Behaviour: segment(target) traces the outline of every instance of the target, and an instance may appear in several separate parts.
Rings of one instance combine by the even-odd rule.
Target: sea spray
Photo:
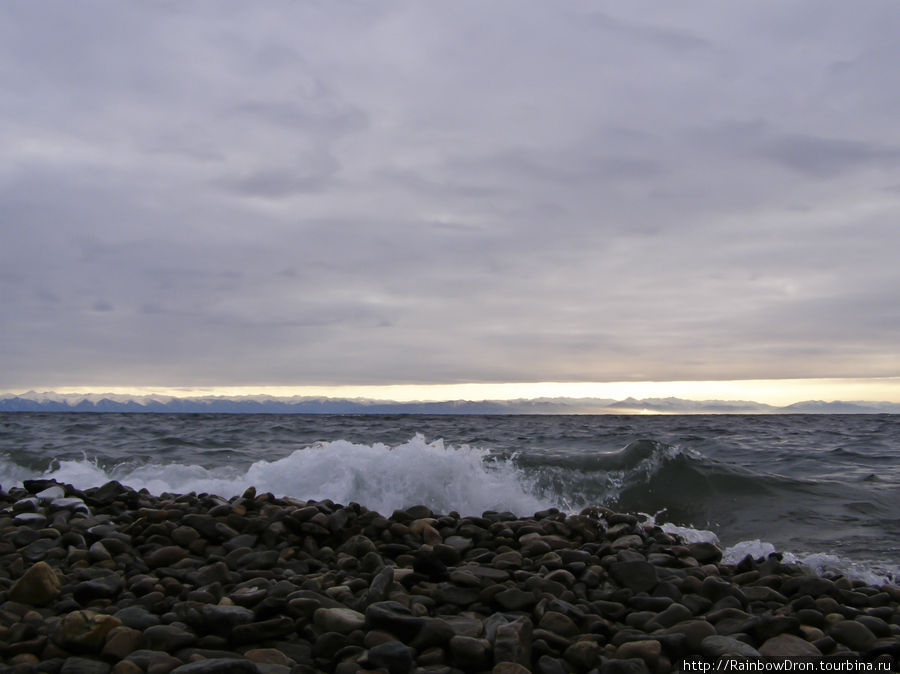
[[[348,503],[354,502],[383,513],[421,503],[438,512],[458,511],[462,514],[480,514],[487,510],[511,511],[519,515],[528,515],[540,510],[564,505],[560,500],[540,495],[533,479],[515,464],[513,457],[495,457],[483,448],[445,446],[442,440],[427,442],[422,435],[416,435],[407,442],[393,447],[382,444],[357,444],[342,440],[318,443],[272,461],[258,460],[245,469],[227,465],[213,468],[179,463],[133,465],[131,461],[106,470],[90,459],[60,461],[41,475],[82,489],[100,485],[112,479],[137,489],[145,488],[152,493],[210,493],[228,497],[239,495],[249,486],[281,496]],[[14,483],[28,477],[26,470],[7,461],[1,474]]]

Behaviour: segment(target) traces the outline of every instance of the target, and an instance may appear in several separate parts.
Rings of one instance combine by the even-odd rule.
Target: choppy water
[[[0,413],[0,485],[6,488],[28,477],[47,476],[85,488],[113,479],[155,493],[196,491],[232,496],[252,485],[278,495],[359,503],[383,512],[423,502],[437,511],[481,514],[484,510],[508,510],[524,516],[551,506],[573,511],[594,503],[655,516],[657,522],[714,532],[734,556],[767,550],[766,543],[797,555],[815,568],[832,567],[870,580],[900,576],[900,415],[762,416],[412,416],[80,414]]]

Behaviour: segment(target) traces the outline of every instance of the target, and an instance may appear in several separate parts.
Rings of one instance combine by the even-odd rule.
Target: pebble
[[[797,636],[790,634],[780,634],[766,640],[758,649],[759,653],[764,656],[777,657],[800,657],[811,656],[818,657],[823,654],[812,644]]]
[[[632,515],[595,508],[573,516],[550,510],[525,517],[489,512],[482,517],[437,514],[420,505],[384,517],[361,506],[278,498],[250,490],[231,500],[203,494],[153,496],[112,482],[87,491],[41,479],[0,494],[0,580],[0,673],[148,674],[237,672],[279,674],[331,671],[352,674],[368,668],[395,673],[492,671],[498,674],[564,674],[674,671],[683,657],[896,655],[900,626],[900,588],[894,585],[872,587],[837,576],[819,577],[775,557],[725,564],[715,544],[683,542]]]
[[[43,561],[39,561],[31,565],[26,572],[13,584],[9,591],[8,596],[11,601],[38,606],[42,606],[56,599],[60,593],[60,581],[53,568]]]
[[[348,608],[319,608],[314,613],[314,622],[316,626],[324,631],[332,631],[342,633],[349,633],[355,630],[361,629],[365,623],[365,616],[358,612]]]

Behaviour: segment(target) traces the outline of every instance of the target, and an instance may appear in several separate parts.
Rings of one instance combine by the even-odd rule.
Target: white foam
[[[657,520],[666,510],[662,510],[652,515],[645,513],[639,513],[646,517],[646,523],[651,526],[658,525],[665,533],[678,536],[686,543],[710,542],[716,545],[720,544],[718,536],[712,531],[677,525],[669,522],[658,524]]]
[[[893,583],[900,579],[900,565],[887,565],[866,561],[856,561],[831,553],[802,553],[782,552],[782,560],[787,564],[801,564],[817,575],[836,574],[863,581],[867,584],[876,586],[888,583]],[[755,559],[767,557],[776,551],[775,546],[771,543],[756,539],[739,542],[723,551],[723,563],[737,564],[748,554]]]
[[[408,442],[394,447],[381,444],[365,445],[339,440],[297,450],[283,458],[272,461],[258,461],[245,469],[226,466],[209,469],[197,465],[167,464],[121,465],[107,471],[90,460],[60,461],[58,466],[37,476],[7,461],[0,461],[0,484],[8,485],[32,477],[47,477],[85,489],[115,479],[136,489],[145,488],[153,494],[203,492],[229,497],[240,494],[252,484],[258,491],[304,499],[328,499],[344,504],[355,502],[387,515],[395,509],[423,503],[436,512],[458,511],[462,514],[479,514],[486,510],[507,510],[520,515],[530,515],[539,510],[561,506],[556,500],[537,495],[535,484],[509,459],[490,458],[488,451],[475,448],[445,446],[441,440],[429,443],[419,434]]]
[[[730,564],[737,564],[749,554],[753,559],[765,558],[776,551],[775,546],[770,543],[757,539],[738,542],[734,545],[727,548],[723,551],[723,562]]]
[[[671,523],[666,523],[660,526],[663,531],[669,534],[674,534],[679,536],[687,543],[708,542],[719,546],[719,540],[716,534],[711,531],[679,526]]]

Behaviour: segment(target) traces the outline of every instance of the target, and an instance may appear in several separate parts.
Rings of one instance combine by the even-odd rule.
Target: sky
[[[709,391],[739,398],[757,381],[814,380],[811,398],[852,391],[863,398],[900,401],[900,57],[900,14],[895,3],[879,1],[594,2],[470,1],[77,2],[0,2],[0,390],[69,389],[352,390],[381,386],[520,385],[626,382],[729,382]]]

